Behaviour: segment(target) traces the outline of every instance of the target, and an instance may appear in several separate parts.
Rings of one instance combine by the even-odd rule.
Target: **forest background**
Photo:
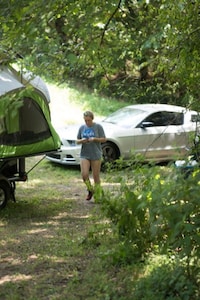
[[[1,26],[0,33],[1,42],[0,49],[0,62],[4,64],[8,62],[16,62],[16,58],[23,57],[23,66],[34,72],[58,83],[67,83],[79,86],[86,86],[93,92],[131,103],[157,102],[162,103],[172,103],[191,107],[198,110],[200,73],[199,69],[200,61],[200,49],[199,44],[200,30],[199,13],[200,15],[199,1],[178,0],[175,4],[173,0],[112,0],[106,1],[92,0],[80,1],[76,0],[32,1],[24,0],[20,1],[10,0],[0,2],[0,22]]]

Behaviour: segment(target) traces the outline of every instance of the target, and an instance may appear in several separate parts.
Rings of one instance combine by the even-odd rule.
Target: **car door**
[[[134,130],[134,148],[136,153],[140,153],[144,155],[148,160],[154,160],[159,161],[173,159],[179,155],[179,151],[183,151],[182,150],[184,146],[185,149],[186,139],[185,133],[183,127],[183,113],[170,112],[166,111],[160,111],[152,114],[145,118]]]

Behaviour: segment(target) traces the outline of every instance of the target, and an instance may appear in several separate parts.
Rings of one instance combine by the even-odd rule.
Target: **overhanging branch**
[[[121,5],[122,0],[119,0],[118,4],[116,8],[113,12],[110,17],[107,21],[104,27],[103,32],[101,37],[100,46],[103,44],[103,40],[105,35],[105,33],[107,30],[110,23],[112,19],[119,9]]]

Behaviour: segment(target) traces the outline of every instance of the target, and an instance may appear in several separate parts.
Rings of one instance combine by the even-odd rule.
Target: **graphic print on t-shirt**
[[[86,127],[88,128],[85,128],[82,134],[82,137],[87,139],[93,137],[95,137],[95,134],[93,128],[92,128]]]

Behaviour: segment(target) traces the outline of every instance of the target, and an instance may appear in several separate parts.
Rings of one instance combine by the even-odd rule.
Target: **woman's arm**
[[[106,138],[104,137],[91,137],[93,138],[89,138],[88,141],[89,142],[97,142],[102,143],[106,142]]]
[[[76,142],[78,144],[83,144],[89,142],[89,139],[83,138],[81,139],[77,139]]]

